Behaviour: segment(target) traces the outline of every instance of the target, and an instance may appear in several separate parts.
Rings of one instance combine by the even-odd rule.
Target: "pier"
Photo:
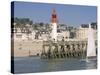
[[[55,58],[53,59],[58,58],[85,58],[86,56],[87,42],[88,41],[59,41],[55,42],[51,41],[43,41],[43,45],[42,49],[41,58],[46,58],[50,59],[50,58],[52,59]]]

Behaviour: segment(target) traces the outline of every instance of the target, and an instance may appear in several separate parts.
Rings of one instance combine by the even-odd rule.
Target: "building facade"
[[[78,28],[76,30],[76,34],[75,38],[77,39],[86,40],[88,39],[88,35],[89,31],[88,33],[89,28],[88,24],[83,25],[83,24]],[[94,33],[93,32],[95,40],[97,40],[97,29],[92,27],[96,27],[91,25]]]

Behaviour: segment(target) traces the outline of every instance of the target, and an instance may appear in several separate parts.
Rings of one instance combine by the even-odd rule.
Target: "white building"
[[[85,28],[79,27],[76,31],[76,37],[74,38],[81,40],[87,40],[88,36],[88,29],[90,28]],[[94,36],[96,40],[97,38],[97,31],[98,30],[94,29]]]
[[[12,40],[13,38],[16,42],[17,39],[17,41],[26,40],[30,40],[35,39],[35,31],[33,31],[32,27],[30,25],[26,25],[26,27],[16,27],[14,26],[12,34]]]
[[[70,35],[70,32],[68,31],[63,31],[59,33],[57,33],[57,40],[60,41],[63,39],[65,39],[63,40],[69,39]]]

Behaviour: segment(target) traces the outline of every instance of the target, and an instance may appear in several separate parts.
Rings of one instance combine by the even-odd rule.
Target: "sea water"
[[[42,59],[39,57],[15,57],[14,60],[11,61],[14,61],[14,72],[17,73],[27,73],[42,72],[46,72],[57,71],[61,71],[76,70],[81,70],[92,69],[96,69],[97,67],[97,60],[94,60],[89,62],[83,61],[79,61],[82,59],[78,58],[69,58],[55,59]]]

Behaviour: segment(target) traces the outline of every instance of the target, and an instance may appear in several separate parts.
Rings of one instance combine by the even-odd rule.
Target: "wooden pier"
[[[59,41],[55,42],[51,41],[44,41],[43,44],[43,49],[41,54],[41,58],[50,58],[48,59],[53,58],[85,58],[86,56],[87,42],[88,41]]]

